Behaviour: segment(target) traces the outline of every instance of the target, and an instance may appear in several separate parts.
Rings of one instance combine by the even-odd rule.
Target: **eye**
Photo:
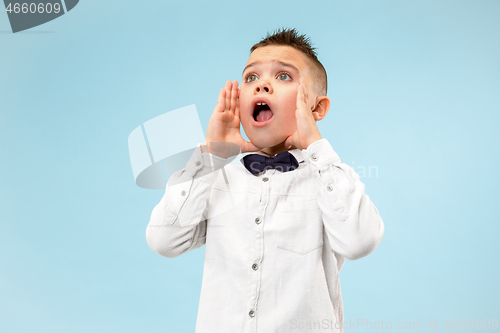
[[[282,72],[278,74],[277,77],[278,80],[288,81],[292,79],[291,78],[289,74],[285,72]]]
[[[247,76],[245,81],[248,82],[252,82],[257,80],[258,78],[255,74],[251,74]]]

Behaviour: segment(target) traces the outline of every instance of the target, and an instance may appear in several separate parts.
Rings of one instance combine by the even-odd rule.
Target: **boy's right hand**
[[[219,95],[217,104],[211,117],[208,125],[206,139],[201,148],[203,152],[209,152],[220,157],[227,158],[239,154],[233,149],[231,149],[233,145],[226,143],[232,143],[238,146],[242,153],[257,151],[261,149],[249,142],[245,141],[241,135],[240,130],[239,97],[238,80],[232,82],[228,80],[224,88],[222,88]]]

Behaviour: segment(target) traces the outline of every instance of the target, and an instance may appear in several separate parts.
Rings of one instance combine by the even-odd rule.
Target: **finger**
[[[218,112],[224,112],[225,98],[225,89],[223,88],[221,88],[218,98],[217,105],[216,107]]]
[[[239,118],[240,117],[239,102],[239,97],[237,97],[236,101],[235,112],[234,110],[235,116]]]
[[[226,81],[225,90],[225,108],[224,106],[225,111],[228,111],[230,109],[231,101],[231,90],[232,84],[230,80]]]
[[[302,97],[305,104],[307,104],[307,100],[308,96],[307,94],[305,78],[301,78],[300,83],[300,85],[302,89]]]
[[[299,84],[297,92],[296,102],[297,106],[297,109],[299,109],[303,108],[303,104],[305,103],[304,96],[304,87],[300,84]]]
[[[231,97],[231,101],[230,108],[231,112],[235,112],[237,96],[238,96],[238,81],[234,80],[232,84]]]

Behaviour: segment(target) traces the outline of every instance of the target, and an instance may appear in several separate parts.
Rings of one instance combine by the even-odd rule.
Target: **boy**
[[[240,89],[237,81],[227,83],[221,91],[207,129],[206,142],[195,151],[185,168],[170,177],[164,197],[154,209],[146,232],[147,242],[154,251],[166,257],[174,257],[206,244],[204,270],[196,330],[201,333],[284,332],[299,332],[309,328],[325,332],[342,332],[343,308],[338,274],[346,258],[358,259],[372,252],[382,240],[384,226],[376,208],[364,193],[364,186],[352,168],[342,163],[326,139],[321,137],[315,122],[325,118],[331,103],[326,94],[326,74],[307,38],[293,30],[281,29],[252,47]],[[226,165],[227,159],[235,153],[230,145],[237,145],[236,154],[251,152],[235,163]],[[240,134],[240,122],[250,141],[245,141]]]

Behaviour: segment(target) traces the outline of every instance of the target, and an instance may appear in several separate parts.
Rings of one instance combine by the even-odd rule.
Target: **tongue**
[[[271,110],[261,110],[256,117],[257,122],[261,122],[266,121],[272,118],[273,114]]]

